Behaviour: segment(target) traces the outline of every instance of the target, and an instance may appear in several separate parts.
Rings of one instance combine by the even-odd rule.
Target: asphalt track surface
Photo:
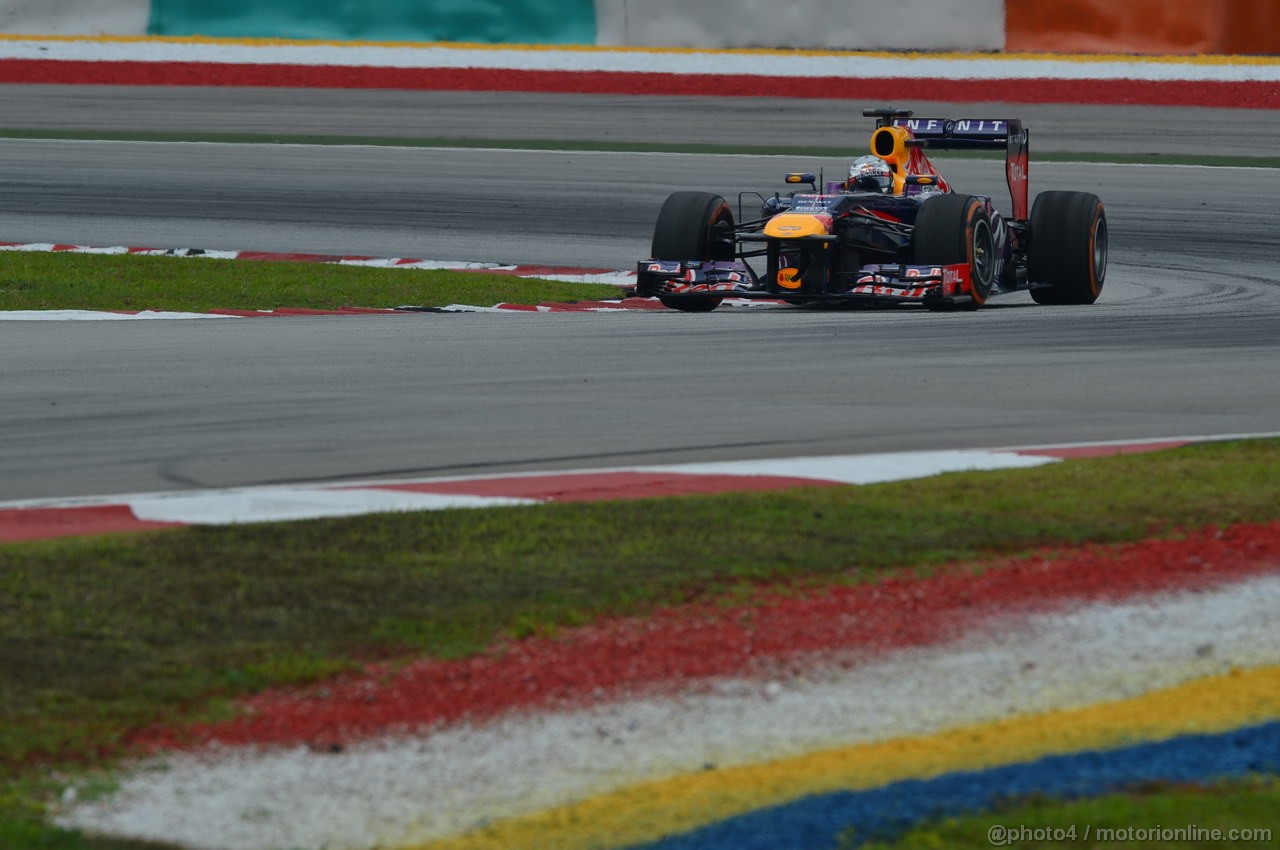
[[[83,129],[144,132],[375,136],[420,138],[589,140],[831,147],[864,145],[868,124],[861,116],[862,107],[892,105],[913,109],[918,116],[958,115],[956,104],[915,102],[887,103],[882,93],[833,92],[830,98],[665,97],[484,92],[283,90],[278,88],[228,88],[0,85],[0,127],[53,130]],[[1010,105],[992,102],[967,105],[962,109],[970,117],[1021,117],[1032,132],[1033,150],[1123,153],[1216,154],[1275,157],[1280,121],[1279,111],[1132,106]]]
[[[1094,190],[1106,201],[1111,226],[1111,265],[1103,298],[1091,307],[1040,307],[1018,293],[975,313],[727,309],[704,315],[665,313],[505,315],[484,314],[0,324],[0,500],[356,478],[605,467],[616,465],[1275,431],[1280,427],[1280,281],[1275,233],[1280,232],[1280,170],[1036,164],[1033,146],[1032,187]],[[0,240],[349,253],[627,268],[646,252],[655,212],[668,191],[772,189],[786,169],[841,170],[844,160],[391,148],[5,141],[0,141]],[[495,96],[506,112],[500,137],[481,97],[457,94],[272,92],[269,108],[227,107],[228,93],[154,91],[149,109],[134,89],[63,90],[53,99],[89,97],[94,105],[74,126],[186,129],[196,118],[224,132],[310,132],[481,137],[665,139],[714,134],[730,112],[745,126],[753,103],[599,97],[548,119],[554,96]],[[1220,153],[1259,153],[1271,114],[1201,110],[1091,110],[1018,107],[1042,149],[1110,150],[1115,138],[1141,140],[1140,151],[1177,152],[1198,144]],[[767,118],[736,143],[791,144],[829,102],[754,103]],[[35,87],[3,87],[9,127],[72,120]],[[950,180],[970,191],[1005,197],[999,162],[938,158]],[[852,116],[838,134],[860,146],[866,127]],[[419,111],[426,100],[440,107],[430,133],[423,130]]]

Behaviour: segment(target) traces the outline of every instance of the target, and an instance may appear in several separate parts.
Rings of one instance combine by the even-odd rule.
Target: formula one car
[[[1084,192],[1048,191],[1038,194],[1028,216],[1029,134],[1018,119],[915,119],[907,109],[864,109],[863,116],[877,119],[870,140],[871,155],[858,158],[847,180],[822,183],[811,173],[787,173],[787,184],[808,184],[809,191],[767,197],[750,191],[738,194],[738,219],[746,198],[759,199],[759,214],[739,223],[722,195],[692,191],[675,192],[663,204],[655,226],[650,258],[639,262],[636,295],[657,297],[666,307],[696,313],[715,309],[725,297],[779,300],[796,304],[866,305],[914,302],[932,310],[977,308],[996,295],[1025,289],[1040,304],[1091,304],[1099,297],[1105,278],[1108,242],[1105,209],[1097,196]],[[956,193],[924,153],[926,149],[1003,149],[1006,153],[1006,175],[1012,201],[1011,215],[1003,218],[987,197]]]

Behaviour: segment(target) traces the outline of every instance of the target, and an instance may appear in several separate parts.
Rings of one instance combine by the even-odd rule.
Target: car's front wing
[[[689,296],[723,295],[738,298],[779,299],[808,302],[834,302],[963,303],[971,300],[970,270],[967,264],[938,266],[895,264],[872,264],[864,266],[854,275],[847,276],[843,284],[831,287],[815,286],[803,280],[797,288],[766,284],[743,261],[672,261],[652,259],[638,263],[636,295],[667,298]]]

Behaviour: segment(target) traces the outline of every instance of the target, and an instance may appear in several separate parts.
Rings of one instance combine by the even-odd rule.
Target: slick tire
[[[1100,296],[1105,280],[1108,245],[1108,234],[1105,210],[1099,198],[1091,193],[1067,191],[1047,191],[1037,195],[1031,214],[1028,259],[1028,279],[1034,285],[1029,294],[1039,304],[1093,304]]]
[[[680,191],[669,196],[661,209],[655,226],[651,248],[651,256],[659,259],[676,260],[708,260],[731,261],[735,258],[733,236],[734,218],[731,208],[722,196],[697,191]],[[687,312],[706,312],[716,309],[724,298],[720,296],[659,296],[659,301],[669,308]]]
[[[972,302],[961,306],[973,309],[985,304],[993,289],[996,268],[995,237],[985,204],[975,197],[957,194],[942,194],[929,199],[920,207],[913,230],[910,248],[911,263],[919,265],[968,265],[970,274]],[[952,305],[939,303],[925,303],[931,309],[949,309]]]

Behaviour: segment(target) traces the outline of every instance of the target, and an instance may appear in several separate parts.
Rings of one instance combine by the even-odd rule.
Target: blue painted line
[[[816,850],[852,847],[871,841],[891,841],[920,824],[939,819],[987,811],[1004,802],[1033,796],[1065,799],[1100,795],[1147,782],[1196,783],[1258,775],[1280,775],[1280,721],[1220,734],[1184,737],[1124,748],[1048,757],[1032,762],[972,772],[957,772],[926,780],[908,780],[865,791],[824,794],[725,820],[717,824],[640,847],[667,850]]]

